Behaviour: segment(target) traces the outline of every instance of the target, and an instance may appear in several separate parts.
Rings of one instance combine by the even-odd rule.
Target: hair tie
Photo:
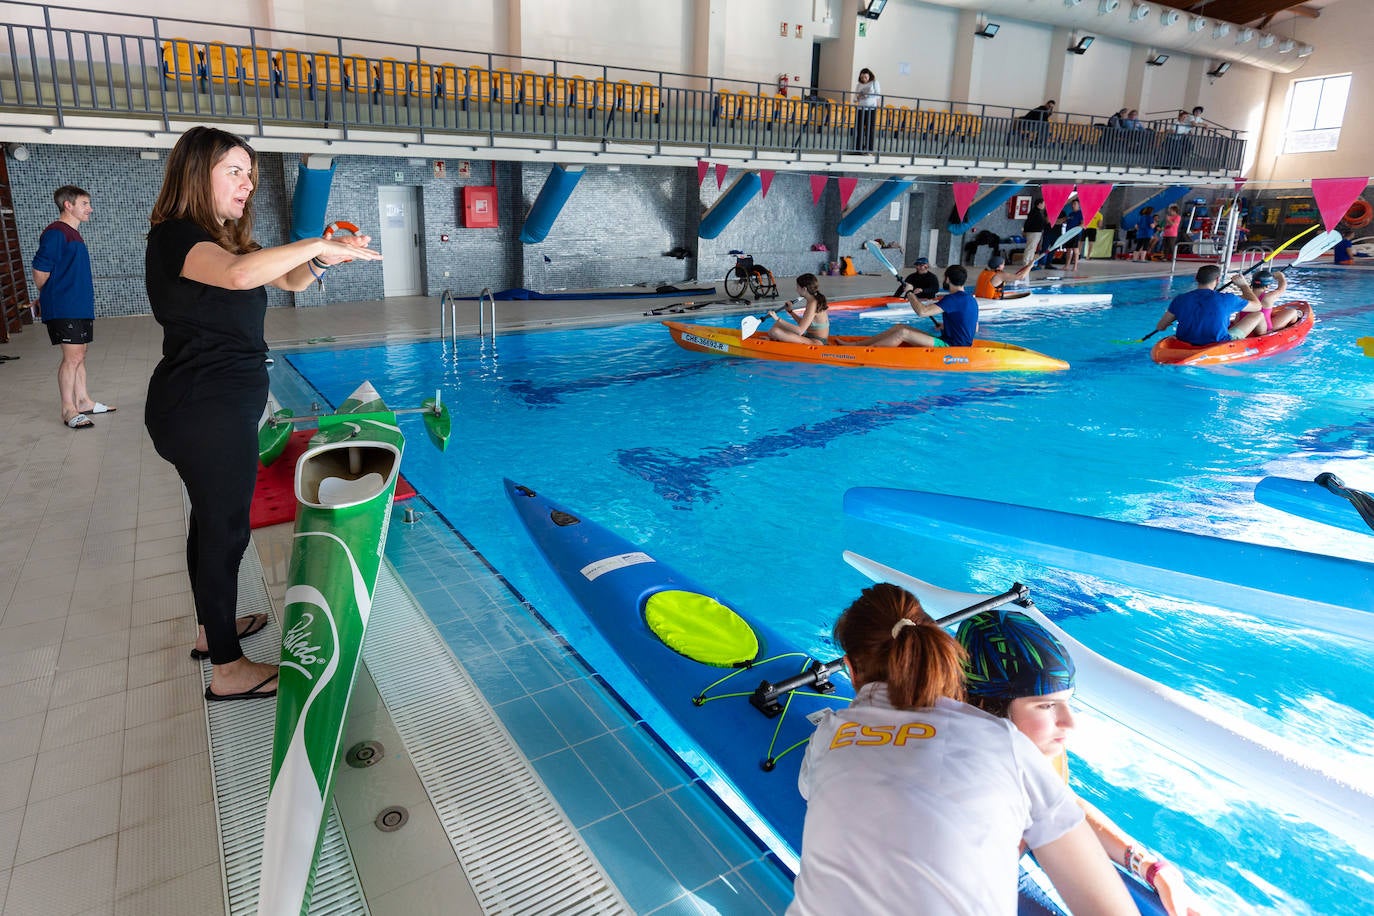
[[[891,631],[891,635],[894,640],[898,638],[900,632],[904,627],[911,626],[917,626],[917,622],[909,618],[902,618],[895,623]]]

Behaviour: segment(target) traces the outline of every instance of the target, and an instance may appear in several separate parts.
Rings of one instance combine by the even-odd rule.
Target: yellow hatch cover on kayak
[[[653,594],[645,604],[645,620],[652,632],[667,646],[680,654],[697,662],[718,667],[733,667],[753,661],[759,652],[758,640],[750,625],[731,609],[702,594],[677,590],[664,590]]]

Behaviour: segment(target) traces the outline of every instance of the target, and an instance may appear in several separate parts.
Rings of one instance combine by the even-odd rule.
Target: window
[[[1341,75],[1295,81],[1292,86],[1286,129],[1284,153],[1298,153],[1336,150],[1351,81],[1351,75]]]

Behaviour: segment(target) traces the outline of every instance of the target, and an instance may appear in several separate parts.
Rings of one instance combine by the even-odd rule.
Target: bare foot
[[[277,685],[275,678],[278,670],[277,666],[253,662],[244,657],[227,664],[213,666],[213,673],[208,692],[220,697],[226,697],[251,692],[269,696],[275,693]]]

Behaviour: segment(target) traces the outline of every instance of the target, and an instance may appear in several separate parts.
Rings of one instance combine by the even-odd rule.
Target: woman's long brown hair
[[[805,273],[796,278],[797,285],[806,292],[810,293],[817,303],[817,311],[824,311],[828,309],[828,299],[820,293],[818,279],[815,274]]]
[[[262,248],[252,238],[252,197],[251,193],[240,219],[220,223],[216,217],[211,170],[233,148],[245,149],[250,159],[250,177],[256,192],[259,177],[255,152],[242,137],[215,128],[198,126],[187,131],[177,142],[168,158],[163,184],[150,217],[153,226],[172,219],[184,219],[196,223],[213,236],[221,247],[238,255]]]
[[[880,583],[866,589],[841,615],[834,627],[834,636],[848,658],[858,680],[864,683],[886,681],[888,697],[894,707],[908,709],[931,707],[941,696],[961,701],[965,698],[964,668],[965,650],[956,640],[929,617],[916,597],[896,585]],[[914,625],[904,625],[894,633],[894,626],[903,619],[912,621]]]

